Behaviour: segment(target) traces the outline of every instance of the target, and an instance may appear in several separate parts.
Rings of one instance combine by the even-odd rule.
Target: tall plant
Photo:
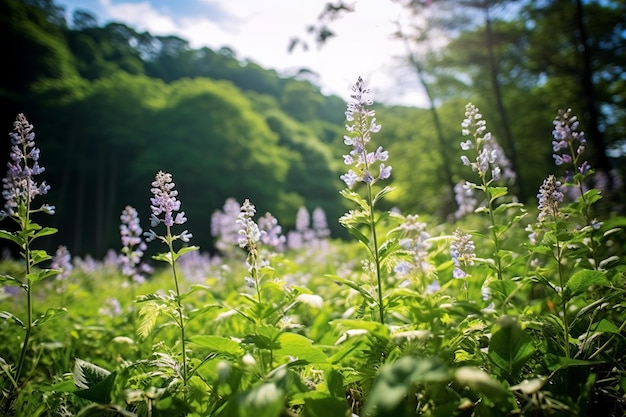
[[[21,318],[8,311],[1,312],[0,317],[13,322],[24,330],[24,336],[14,372],[5,371],[11,383],[8,394],[5,398],[4,413],[8,412],[18,392],[24,371],[33,330],[55,316],[63,313],[65,309],[50,309],[38,319],[34,315],[34,287],[41,281],[60,272],[60,270],[40,268],[41,263],[52,258],[46,251],[33,248],[33,242],[42,237],[54,234],[57,230],[50,227],[43,227],[33,221],[33,214],[40,212],[54,215],[54,207],[44,203],[38,208],[33,208],[36,196],[47,194],[51,187],[44,182],[38,183],[35,177],[46,170],[39,163],[40,149],[35,146],[33,127],[23,114],[19,114],[14,123],[14,131],[10,133],[11,145],[10,159],[6,176],[2,179],[3,187],[2,195],[5,201],[4,210],[0,211],[0,220],[9,218],[15,222],[16,231],[0,230],[0,238],[9,240],[17,244],[24,262],[24,274],[20,278],[6,274],[0,275],[0,284],[15,286],[25,291],[26,317]]]
[[[344,137],[344,144],[351,147],[349,154],[343,156],[344,162],[350,169],[340,177],[344,181],[348,188],[341,191],[343,197],[357,204],[358,209],[350,211],[340,218],[341,224],[367,248],[370,258],[366,263],[366,272],[371,273],[376,280],[377,294],[375,298],[368,294],[362,293],[376,302],[378,313],[378,318],[381,323],[385,323],[384,284],[384,276],[383,263],[392,252],[392,247],[397,247],[397,241],[392,240],[382,243],[378,229],[381,223],[393,214],[389,212],[376,213],[376,204],[387,194],[392,191],[392,187],[387,186],[376,192],[375,185],[380,181],[388,179],[391,173],[392,167],[385,164],[389,156],[387,151],[380,145],[372,152],[371,134],[379,132],[382,126],[376,124],[375,111],[369,107],[374,103],[370,98],[371,91],[365,85],[364,80],[360,76],[352,89],[352,94],[345,113],[347,121],[353,123],[346,125],[347,133]],[[363,195],[354,190],[362,183],[365,189]]]

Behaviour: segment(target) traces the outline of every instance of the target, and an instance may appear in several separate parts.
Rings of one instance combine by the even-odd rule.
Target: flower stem
[[[175,285],[177,306],[176,307],[178,314],[179,325],[181,333],[182,361],[183,387],[187,387],[187,363],[186,352],[185,329],[183,306],[181,300],[179,286],[174,258],[175,252],[173,248],[172,241],[171,231],[169,226],[167,226],[167,240],[172,261],[171,263]]]
[[[382,325],[384,323],[384,313],[383,296],[382,281],[380,260],[378,254],[378,247],[374,209],[374,205],[372,193],[372,188],[370,184],[367,184],[368,196],[370,207],[369,213],[370,221],[369,220],[372,239],[372,245],[373,243],[372,253],[375,263],[378,293],[379,319]]]
[[[567,314],[567,300],[564,294],[565,287],[565,283],[563,267],[561,260],[562,256],[562,248],[560,242],[558,238],[558,230],[555,231],[556,247],[556,254],[555,258],[557,263],[559,280],[560,291],[560,295],[562,303],[562,307],[564,335],[564,344],[565,354],[566,358],[570,358],[569,329],[569,322]]]

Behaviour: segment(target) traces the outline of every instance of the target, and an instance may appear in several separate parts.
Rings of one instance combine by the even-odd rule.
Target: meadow
[[[376,135],[385,123],[376,119],[370,91],[359,77],[346,110],[345,152],[342,196],[353,206],[338,220],[351,236],[350,241],[331,238],[323,210],[300,208],[294,230],[284,231],[276,218],[252,201],[228,199],[222,209],[210,214],[215,248],[195,247],[193,230],[186,230],[185,195],[179,195],[172,175],[163,168],[149,185],[151,218],[139,219],[136,208],[127,206],[120,216],[120,246],[103,259],[71,258],[71,248],[61,246],[52,254],[39,248],[57,230],[45,224],[56,209],[44,202],[50,186],[44,182],[46,157],[36,148],[34,128],[21,113],[11,134],[11,159],[3,185],[4,207],[0,235],[21,257],[1,260],[0,414],[10,416],[310,416],[623,416],[626,412],[626,320],[623,218],[619,207],[603,204],[605,191],[587,186],[595,173],[585,158],[587,141],[575,115],[566,109],[555,110],[554,130],[546,133],[545,146],[554,150],[554,172],[547,172],[534,202],[523,204],[510,192],[516,176],[478,108],[468,102],[459,125],[459,145],[467,178],[456,186],[458,211],[447,223],[432,223],[428,216],[387,207],[385,200],[393,191],[393,155],[376,143]],[[145,254],[152,248],[159,252],[150,259]]]

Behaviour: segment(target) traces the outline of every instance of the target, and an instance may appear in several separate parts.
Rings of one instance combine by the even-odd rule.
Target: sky
[[[427,104],[419,87],[415,73],[403,63],[405,52],[403,43],[393,39],[394,23],[406,16],[401,7],[389,0],[352,0],[355,11],[330,24],[337,35],[320,48],[306,32],[307,25],[315,24],[327,0],[56,0],[57,4],[66,8],[68,21],[71,25],[73,11],[79,9],[90,12],[101,26],[111,21],[121,22],[138,31],[146,31],[154,35],[174,35],[187,40],[192,48],[208,47],[216,51],[225,46],[231,48],[240,60],[249,60],[287,77],[306,67],[318,75],[317,83],[325,94],[334,94],[345,99],[349,97],[351,87],[360,75],[372,90],[374,101],[389,104],[423,107]],[[290,53],[288,49],[290,40],[296,36],[309,42],[308,50],[299,47]]]

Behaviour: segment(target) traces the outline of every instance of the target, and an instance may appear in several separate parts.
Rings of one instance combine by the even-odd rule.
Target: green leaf
[[[593,330],[596,332],[619,334],[620,334],[619,328],[613,323],[606,319],[602,319],[595,327]]]
[[[108,377],[111,373],[110,371],[76,357],[73,375],[74,384],[79,388],[84,390],[93,387]]]
[[[492,333],[489,345],[488,358],[497,366],[505,372],[505,376],[514,379],[517,377],[523,366],[535,351],[532,338],[528,333],[524,332],[520,325],[513,317],[508,316],[504,316],[499,319],[497,324],[499,329]]]
[[[30,254],[31,258],[32,265],[36,265],[44,261],[51,259],[51,256],[47,254],[47,252],[43,250],[31,250]]]
[[[0,238],[8,240],[15,242],[18,246],[22,247],[24,243],[23,239],[22,239],[18,236],[10,232],[4,230],[0,230]]]
[[[593,361],[570,358],[557,356],[553,354],[547,354],[543,356],[546,363],[550,371],[555,371],[571,367],[578,366],[593,366],[602,363],[601,361]]]
[[[369,395],[364,410],[364,414],[369,415],[375,410],[377,416],[389,416],[402,415],[400,407],[414,386],[419,383],[426,383],[430,384],[449,381],[450,377],[448,370],[445,366],[434,359],[420,359],[410,356],[404,356],[392,363],[384,365],[380,370]]]
[[[381,262],[390,255],[392,255],[399,247],[399,241],[395,239],[391,239],[386,241],[381,245],[380,246],[378,252],[379,261],[381,261]]]
[[[333,397],[320,397],[316,398],[305,398],[305,403],[302,414],[302,417],[318,417],[341,416],[346,416],[351,414],[346,400]]]
[[[181,256],[186,253],[193,251],[196,251],[200,249],[199,246],[185,246],[187,247],[183,247],[178,251],[174,253],[174,261],[175,261]]]
[[[198,309],[195,309],[189,312],[189,320],[193,320],[194,319],[202,316],[216,310],[223,308],[222,306],[214,304],[210,304],[202,307]]]
[[[584,292],[594,285],[607,286],[611,285],[604,272],[595,270],[583,270],[575,273],[571,276],[566,285],[566,289],[569,290],[571,296]]]
[[[36,319],[33,323],[33,327],[40,325],[51,320],[67,313],[67,309],[65,308],[49,308],[44,315],[41,315],[40,318]]]
[[[33,239],[37,238],[54,234],[58,232],[58,229],[50,227],[45,227],[38,231],[33,235]]]
[[[498,198],[506,195],[508,191],[507,187],[488,187],[491,197],[491,202],[495,201]]]
[[[494,214],[499,214],[504,212],[510,209],[517,208],[523,208],[524,205],[521,203],[511,202],[513,203],[505,203],[501,204],[493,210]]]
[[[17,279],[9,275],[0,275],[0,286],[4,286],[6,285],[11,286],[15,286],[19,287],[23,284]]]
[[[364,210],[368,212],[369,212],[370,208],[368,202],[363,199],[359,194],[353,191],[346,189],[340,191],[340,194],[345,198],[354,202],[358,205]]]
[[[1,311],[0,314],[0,319],[10,320],[11,321],[17,325],[24,329],[26,328],[23,322],[18,317],[7,311]]]
[[[344,226],[351,235],[369,247],[369,238],[362,233],[359,228],[349,225],[344,224]]]
[[[372,206],[373,206],[381,199],[386,195],[395,190],[393,189],[395,188],[388,186],[386,186],[376,194],[372,202]]]
[[[224,354],[231,356],[240,357],[245,353],[240,343],[225,337],[214,335],[195,335],[190,337],[190,341],[195,344],[202,347],[207,348],[213,352]]]
[[[163,310],[163,306],[157,303],[150,301],[143,305],[139,312],[139,316],[140,320],[139,326],[137,330],[139,336],[144,339],[148,337],[154,327],[159,316]]]
[[[286,357],[291,356],[309,363],[325,363],[329,360],[326,355],[322,350],[315,346],[313,346],[313,341],[301,335],[294,333],[287,332],[282,334],[278,337],[278,341],[280,344],[280,348],[275,350],[275,354],[277,357],[282,356]]]
[[[474,393],[482,394],[493,400],[501,400],[509,395],[508,391],[502,384],[495,380],[487,373],[481,369],[470,367],[462,367],[456,370],[454,377],[460,385],[469,387]]]
[[[363,296],[367,303],[374,303],[374,299],[362,286],[355,282],[338,276],[332,275],[325,275],[328,277],[341,284],[346,285],[360,293]]]
[[[35,283],[43,280],[49,277],[51,277],[57,275],[63,271],[56,269],[43,269],[36,272],[28,274],[27,277],[31,283]]]
[[[88,389],[80,390],[75,391],[74,394],[82,398],[101,404],[107,404],[111,402],[111,395],[113,387],[117,373],[113,372],[108,375],[104,379]]]
[[[345,332],[351,330],[363,330],[383,341],[390,341],[390,329],[385,325],[375,321],[371,321],[350,319],[337,319],[330,322],[332,326],[337,328],[338,331]]]
[[[270,382],[263,383],[255,387],[250,390],[239,395],[237,399],[238,417],[279,417],[284,407],[284,390],[278,387],[277,383]]]
[[[77,358],[75,364],[73,374],[74,383],[80,390],[73,392],[79,397],[102,404],[110,403],[111,399],[111,394],[116,374],[98,366]]]
[[[174,264],[173,263],[171,255],[169,252],[164,252],[166,253],[159,253],[155,255],[152,256],[153,259],[159,261],[165,262],[169,264],[170,265]]]

